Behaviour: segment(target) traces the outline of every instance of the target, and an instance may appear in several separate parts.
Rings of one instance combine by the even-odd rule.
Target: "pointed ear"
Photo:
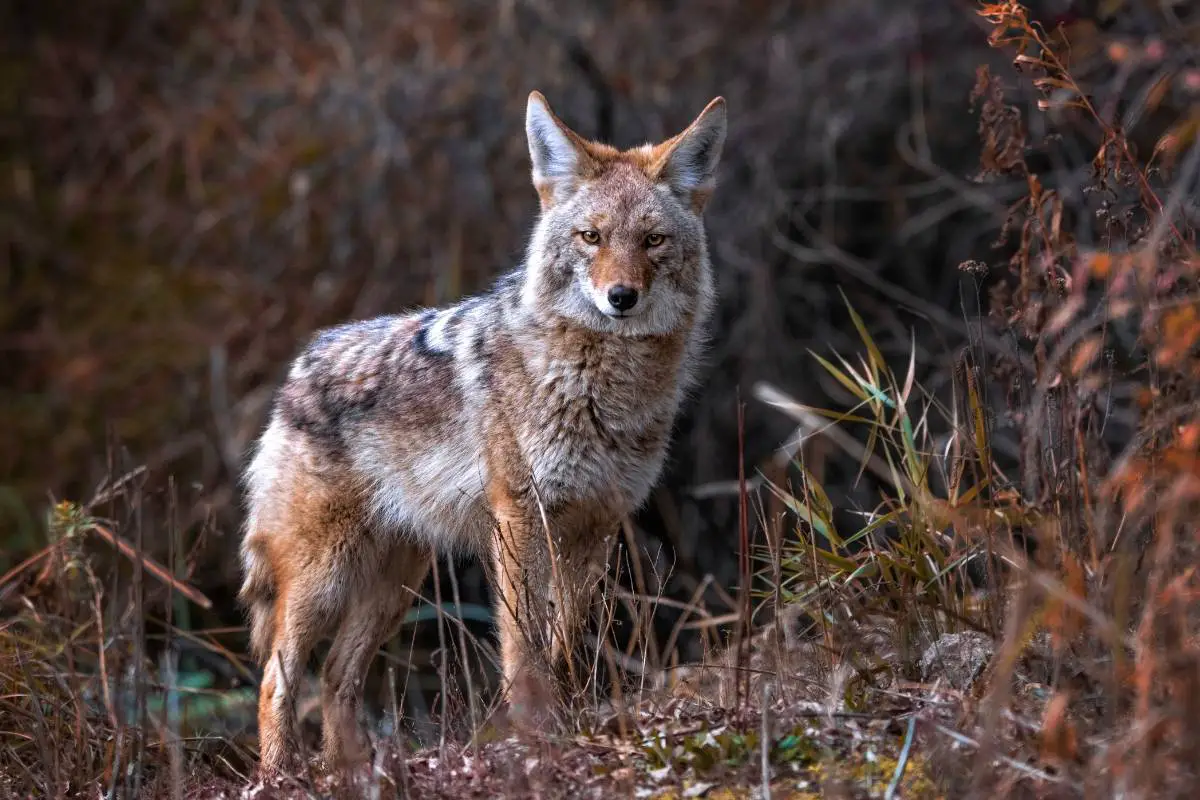
[[[541,199],[543,209],[549,208],[554,202],[572,189],[583,172],[590,164],[590,157],[587,153],[584,140],[557,118],[551,110],[544,96],[537,90],[529,95],[526,117],[526,131],[532,166],[532,179]]]
[[[690,126],[681,133],[659,146],[663,152],[657,159],[659,166],[659,180],[665,181],[675,194],[689,202],[697,214],[701,213],[715,186],[715,176],[726,134],[726,109],[724,97],[717,97],[711,101]]]

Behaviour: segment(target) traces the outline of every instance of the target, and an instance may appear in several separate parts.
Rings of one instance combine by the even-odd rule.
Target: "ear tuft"
[[[715,184],[716,172],[726,135],[727,126],[725,101],[723,97],[717,97],[711,101],[691,125],[671,141],[661,175],[676,194],[687,198],[700,210]]]

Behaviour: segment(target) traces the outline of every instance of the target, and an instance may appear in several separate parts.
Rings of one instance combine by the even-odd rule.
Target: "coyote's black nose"
[[[614,285],[608,290],[607,297],[609,303],[619,312],[624,312],[633,308],[638,303],[638,291],[634,288],[623,285]]]

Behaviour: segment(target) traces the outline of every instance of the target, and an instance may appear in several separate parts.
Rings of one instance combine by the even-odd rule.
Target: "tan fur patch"
[[[652,278],[653,268],[649,260],[644,254],[622,252],[609,247],[602,247],[592,261],[589,277],[593,285],[602,291],[616,285],[623,285],[643,292],[648,289]]]
[[[587,156],[587,172],[581,172],[581,176],[586,180],[598,180],[608,171],[619,165],[626,165],[634,168],[650,181],[654,182],[658,180],[669,153],[663,149],[667,143],[652,147],[641,147],[624,150],[620,150],[604,143],[586,141],[584,145]]]

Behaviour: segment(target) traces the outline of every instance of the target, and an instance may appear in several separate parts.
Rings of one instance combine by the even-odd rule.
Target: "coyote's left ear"
[[[583,138],[566,126],[551,110],[546,99],[540,92],[534,91],[529,95],[526,117],[526,131],[532,166],[532,178],[539,195],[543,209],[547,209],[576,186],[580,176],[590,168],[591,162]]]
[[[659,151],[655,160],[659,179],[665,181],[676,195],[688,202],[697,214],[702,212],[714,189],[716,172],[726,135],[726,105],[723,97],[714,98],[686,130],[655,148]]]

